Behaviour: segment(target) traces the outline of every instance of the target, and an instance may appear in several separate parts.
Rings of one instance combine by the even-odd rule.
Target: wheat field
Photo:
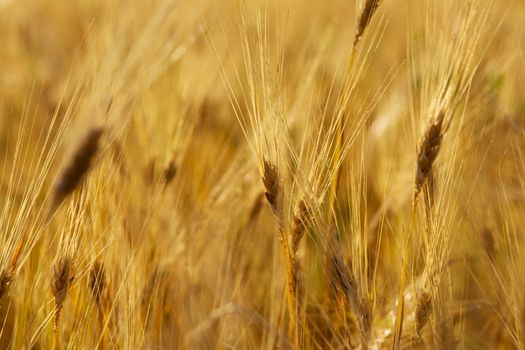
[[[525,349],[525,1],[511,0],[0,0],[0,349]]]

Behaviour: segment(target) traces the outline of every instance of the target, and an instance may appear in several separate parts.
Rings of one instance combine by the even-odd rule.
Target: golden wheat
[[[525,164],[525,110],[523,53],[525,5],[519,1],[455,0],[256,1],[219,0],[81,1],[71,4],[56,0],[26,1],[0,0],[0,121],[0,349],[518,349],[525,349],[524,246]]]

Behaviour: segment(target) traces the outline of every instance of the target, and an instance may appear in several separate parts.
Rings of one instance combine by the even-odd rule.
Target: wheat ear
[[[69,163],[61,173],[54,187],[53,200],[53,204],[52,208],[55,209],[62,203],[64,199],[72,193],[81,183],[84,177],[89,170],[99,147],[99,142],[103,132],[103,128],[99,127],[94,127],[87,135],[83,141],[74,153]]]

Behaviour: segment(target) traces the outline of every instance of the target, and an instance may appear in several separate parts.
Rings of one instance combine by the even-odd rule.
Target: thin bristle
[[[99,262],[95,262],[90,272],[90,280],[89,284],[93,297],[98,305],[101,305],[102,301],[102,295],[106,285],[105,270],[103,265]]]

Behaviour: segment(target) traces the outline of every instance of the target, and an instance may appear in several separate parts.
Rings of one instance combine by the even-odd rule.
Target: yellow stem
[[[287,297],[289,313],[290,320],[289,327],[289,336],[292,337],[294,333],[294,330],[296,322],[296,306],[295,283],[293,277],[293,263],[288,241],[285,230],[281,227],[279,231],[280,235],[280,240],[282,247],[287,270]]]
[[[402,334],[404,313],[404,294],[406,282],[406,271],[407,267],[408,251],[409,243],[413,234],[415,222],[415,201],[412,207],[412,211],[410,229],[408,235],[405,239],[404,246],[402,253],[403,254],[402,261],[402,265],[399,290],[397,310],[396,317],[395,326],[395,330],[393,346],[393,350],[398,350],[400,347],[401,338]]]

